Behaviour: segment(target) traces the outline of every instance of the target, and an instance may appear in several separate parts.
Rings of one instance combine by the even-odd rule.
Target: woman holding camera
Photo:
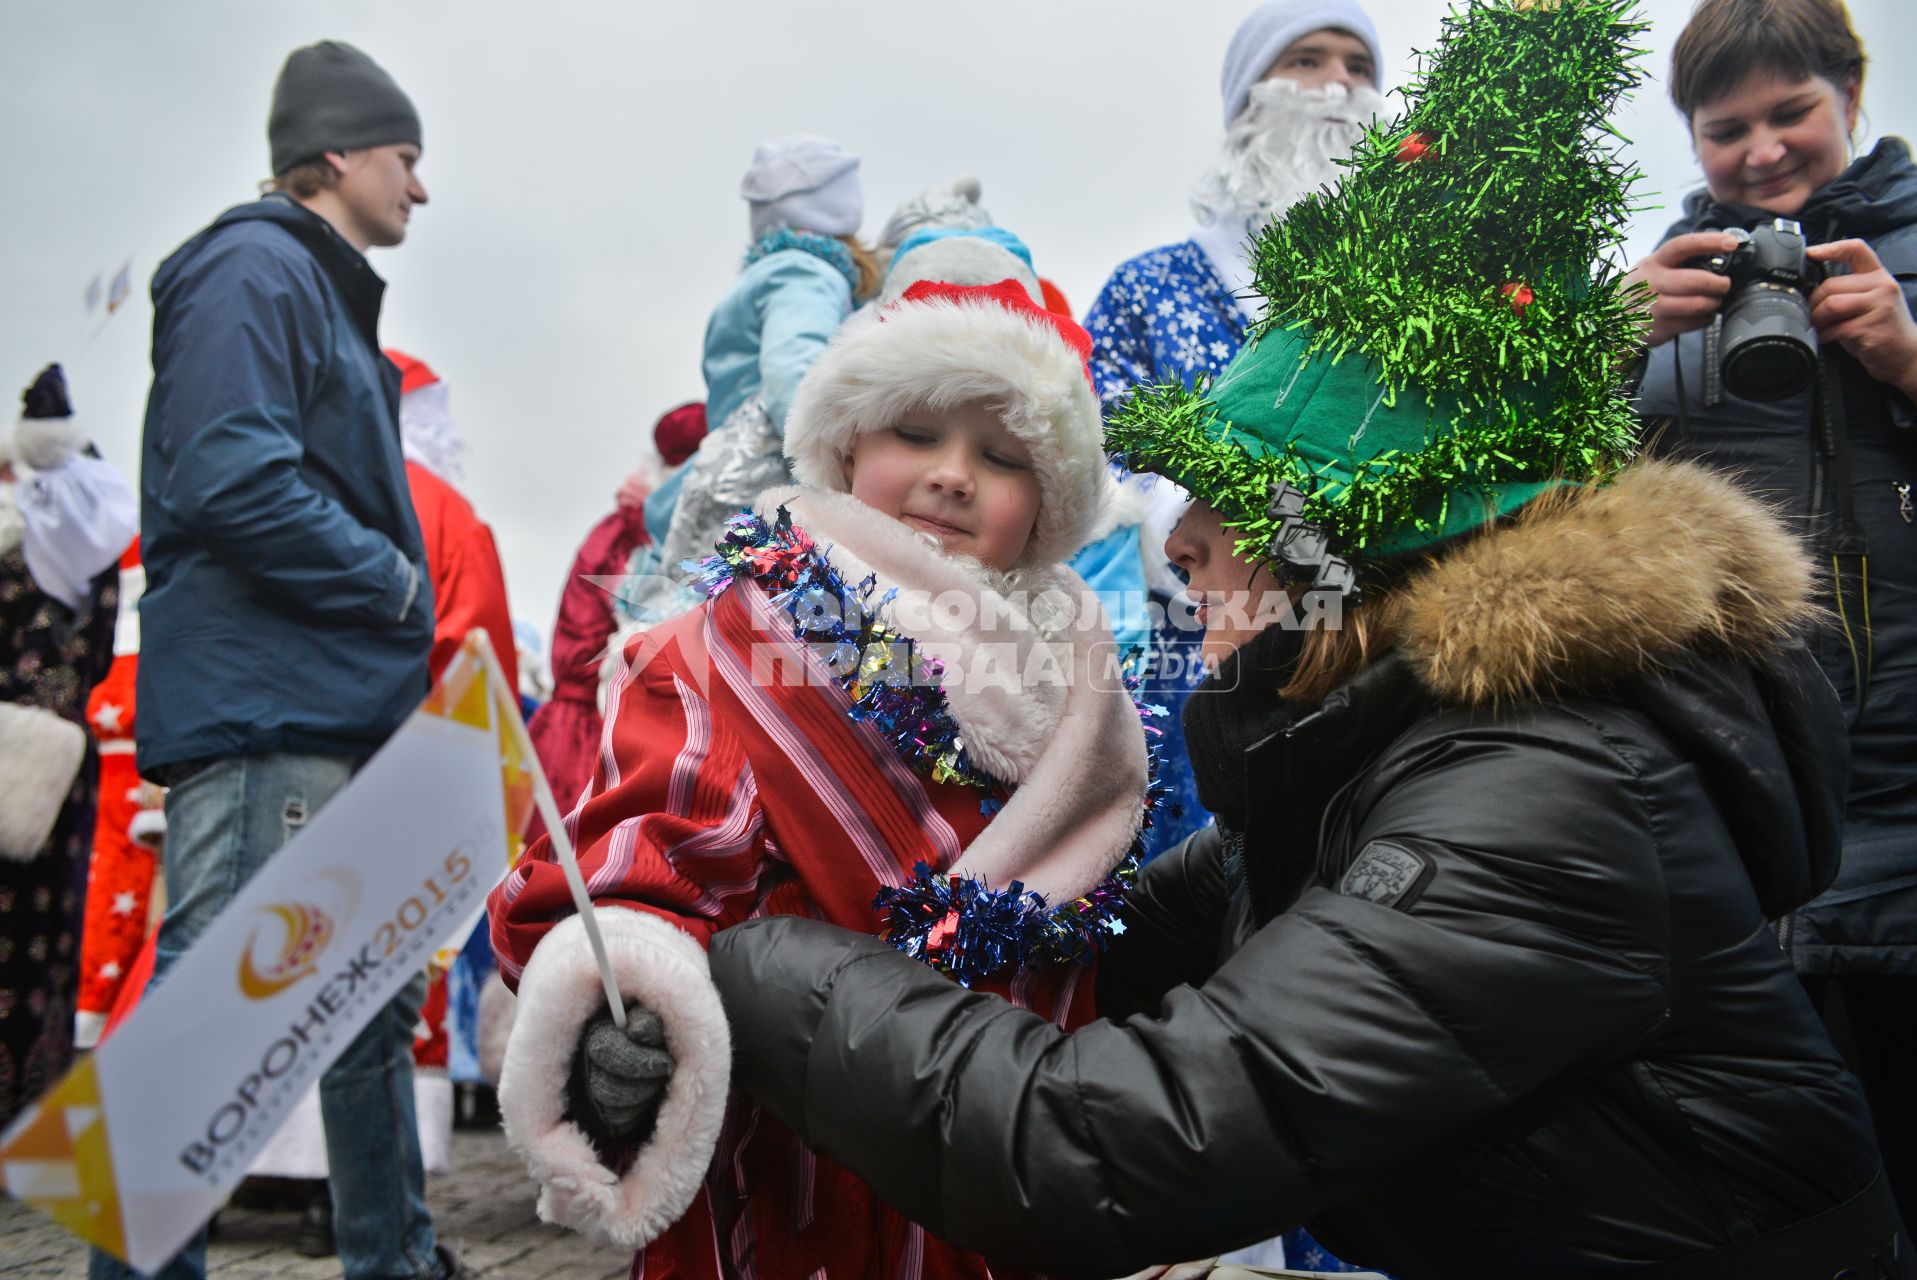
[[[1816,642],[1818,660],[1845,702],[1852,762],[1842,866],[1830,891],[1778,923],[1779,938],[1820,1005],[1841,998],[1894,1190],[1907,1220],[1917,1213],[1917,1115],[1906,1066],[1917,1054],[1917,509],[1917,321],[1917,170],[1902,139],[1884,138],[1868,156],[1851,159],[1866,57],[1841,0],[1704,0],[1674,46],[1671,96],[1688,123],[1706,187],[1690,195],[1660,248],[1630,273],[1653,291],[1646,363],[1637,402],[1654,449],[1695,457],[1736,474],[1797,525],[1822,569],[1821,600],[1832,620]],[[1742,249],[1728,229],[1754,234]]]

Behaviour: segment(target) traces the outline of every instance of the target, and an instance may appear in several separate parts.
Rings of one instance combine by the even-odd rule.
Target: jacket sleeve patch
[[[1381,841],[1368,843],[1339,881],[1336,892],[1383,906],[1407,910],[1424,891],[1436,870],[1431,860],[1398,844]]]

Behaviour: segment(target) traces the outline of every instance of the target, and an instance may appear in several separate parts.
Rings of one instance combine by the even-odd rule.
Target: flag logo
[[[262,931],[258,926],[241,955],[238,981],[242,992],[252,1000],[267,999],[316,971],[318,958],[333,938],[335,929],[332,919],[319,907],[307,904],[272,904],[262,909],[278,926],[268,929],[268,936],[278,933],[278,951],[263,966],[260,962]],[[270,954],[273,948],[270,941],[265,949]]]

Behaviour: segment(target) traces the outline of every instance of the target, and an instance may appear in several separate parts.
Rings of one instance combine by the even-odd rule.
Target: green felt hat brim
[[[1310,351],[1311,334],[1304,328],[1269,332],[1244,350],[1206,391],[1205,435],[1243,451],[1247,474],[1223,484],[1217,475],[1197,473],[1171,451],[1155,451],[1136,421],[1149,422],[1157,404],[1171,415],[1189,407],[1190,393],[1163,387],[1140,392],[1128,413],[1135,419],[1130,441],[1118,446],[1135,468],[1164,474],[1223,511],[1238,518],[1267,480],[1285,478],[1310,495],[1306,516],[1327,526],[1342,543],[1342,554],[1387,555],[1418,551],[1479,527],[1576,478],[1477,478],[1478,460],[1452,457],[1444,444],[1462,413],[1455,401],[1431,397],[1412,384],[1391,395],[1363,357]],[[1374,510],[1353,510],[1371,501],[1372,488],[1408,463],[1427,471],[1442,469],[1443,481],[1428,485],[1395,519]],[[1361,542],[1351,537],[1353,528],[1364,529]]]

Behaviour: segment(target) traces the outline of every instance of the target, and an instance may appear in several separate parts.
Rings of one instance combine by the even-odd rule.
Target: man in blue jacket
[[[153,370],[142,455],[142,539],[150,586],[142,604],[140,772],[167,786],[166,911],[157,944],[156,981],[254,875],[339,789],[424,698],[434,617],[423,546],[405,480],[397,415],[400,374],[381,354],[376,328],[384,285],[363,255],[403,241],[412,208],[428,198],[413,169],[421,153],[421,124],[412,103],[383,69],[354,47],[327,41],[291,53],[275,87],[268,129],[275,189],[256,202],[228,210],[164,261],[154,279]],[[453,1275],[427,1212],[413,1103],[411,1044],[423,979],[391,1002],[321,1080],[338,1253],[348,1279]],[[158,1273],[169,1280],[204,1277],[204,1232]],[[113,1258],[94,1255],[94,1280],[132,1274]]]

